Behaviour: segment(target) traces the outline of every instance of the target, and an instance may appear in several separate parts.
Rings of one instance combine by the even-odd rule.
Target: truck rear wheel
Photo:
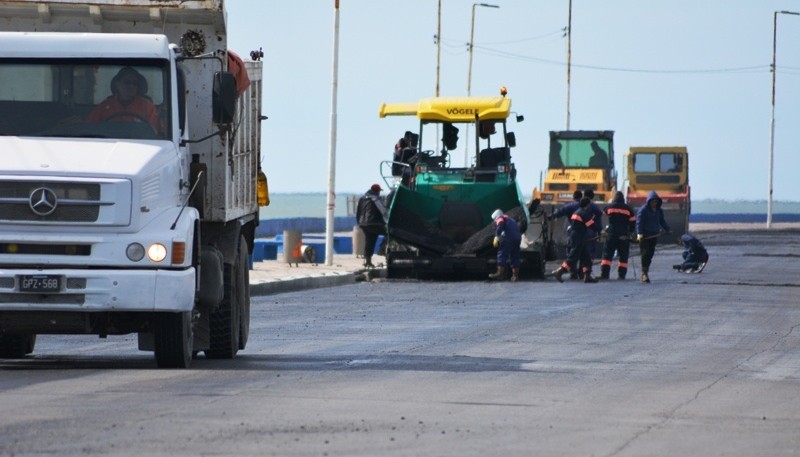
[[[27,334],[23,335],[4,335],[0,336],[0,358],[13,359],[23,358],[25,356],[33,352],[36,340],[36,334]]]
[[[240,282],[240,287],[238,288],[241,307],[240,320],[240,328],[238,349],[241,350],[245,349],[249,337],[250,315],[250,302],[249,279],[249,266],[246,258],[247,250],[247,245],[243,237],[241,239],[240,252],[243,252],[240,256],[240,274],[238,278]]]
[[[191,312],[181,312],[179,313],[164,313],[158,316],[154,325],[154,345],[156,362],[159,368],[189,368],[193,354],[193,333]]]
[[[210,317],[210,348],[204,351],[207,357],[217,359],[231,359],[235,357],[240,345],[240,339],[242,327],[242,289],[247,267],[245,256],[247,251],[245,239],[241,237],[232,264],[225,264],[223,276],[224,284],[224,297],[219,307]]]

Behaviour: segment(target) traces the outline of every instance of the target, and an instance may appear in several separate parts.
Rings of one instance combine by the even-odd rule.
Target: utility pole
[[[772,74],[771,107],[770,137],[768,166],[769,170],[768,185],[768,194],[767,215],[766,228],[770,229],[772,225],[773,205],[773,180],[774,158],[774,142],[775,120],[776,84],[776,76],[777,24],[777,18],[778,14],[796,15],[800,17],[800,13],[788,11],[775,11],[773,21],[773,37],[772,60],[771,70]]]
[[[567,35],[567,82],[566,105],[566,126],[565,130],[570,130],[570,101],[571,79],[571,31],[572,9],[572,0],[569,0]]]

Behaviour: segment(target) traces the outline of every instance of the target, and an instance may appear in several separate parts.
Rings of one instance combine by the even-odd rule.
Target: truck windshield
[[[167,61],[158,60],[114,61],[110,60],[0,59],[0,136],[78,137],[128,139],[168,139],[171,111],[169,104]]]
[[[550,149],[549,168],[610,168],[609,157],[610,144],[608,140],[598,139],[599,140],[585,139],[551,139]]]

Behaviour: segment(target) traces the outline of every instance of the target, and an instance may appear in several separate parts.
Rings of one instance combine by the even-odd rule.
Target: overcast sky
[[[570,124],[571,130],[614,130],[616,170],[623,174],[624,154],[630,146],[686,145],[690,152],[690,179],[694,198],[766,200],[767,196],[771,106],[771,72],[774,11],[800,11],[800,0],[573,0]],[[271,192],[326,192],[328,182],[333,56],[334,0],[227,0],[229,45],[243,56],[260,47],[264,50],[264,85],[263,166],[269,178]],[[380,180],[379,161],[391,159],[394,144],[405,130],[418,130],[416,118],[378,118],[378,106],[384,102],[413,102],[435,95],[436,65],[437,0],[340,0],[339,70],[335,189],[337,193],[359,193]],[[507,86],[513,110],[525,116],[525,122],[511,124],[519,143],[512,153],[523,193],[530,194],[547,165],[548,131],[566,128],[568,0],[490,0],[501,8],[476,7],[471,94],[496,96],[500,86]],[[774,194],[775,200],[800,200],[800,16],[778,14]],[[440,79],[441,96],[466,96],[469,54],[470,23],[473,1],[442,0]],[[463,165],[463,152],[456,154],[455,164]]]

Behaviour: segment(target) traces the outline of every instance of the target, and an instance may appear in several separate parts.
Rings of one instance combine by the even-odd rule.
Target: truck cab
[[[574,191],[592,189],[596,202],[608,202],[617,188],[617,176],[614,163],[614,131],[549,131],[549,163],[541,189],[534,188],[532,194],[534,199],[538,199],[546,212],[551,214],[573,200]],[[560,218],[550,223],[552,246],[548,248],[548,260],[566,256],[568,218]]]
[[[198,351],[214,358],[231,358],[246,344],[249,325],[246,260],[258,221],[257,185],[260,157],[259,141],[261,62],[239,62],[248,75],[246,83],[232,73],[234,64],[226,44],[225,11],[221,0],[187,4],[180,2],[99,0],[17,1],[0,3],[0,14],[15,18],[12,31],[0,31],[0,205],[0,335],[0,357],[22,358],[33,351],[36,334],[94,334],[102,336],[137,333],[141,350],[153,351],[159,367],[187,367]]]

